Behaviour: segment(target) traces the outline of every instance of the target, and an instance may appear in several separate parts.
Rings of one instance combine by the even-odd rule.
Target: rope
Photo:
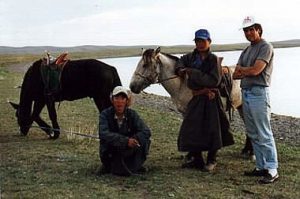
[[[98,136],[85,134],[79,133],[77,132],[67,131],[63,129],[58,129],[45,127],[35,126],[31,126],[31,128],[36,128],[48,130],[55,131],[66,132],[64,133],[72,134],[80,136],[85,137],[96,139],[100,139],[99,138]]]
[[[157,77],[157,82],[154,84],[160,84],[166,81],[180,77],[178,75],[174,75],[170,77],[160,80],[159,77],[159,71],[157,74],[158,79]],[[161,67],[163,66],[163,65],[160,59],[159,58],[158,56],[156,61],[160,68]]]
[[[180,76],[175,75],[173,76],[172,76],[168,78],[161,80],[158,81],[154,84],[159,84],[172,79],[178,78]]]

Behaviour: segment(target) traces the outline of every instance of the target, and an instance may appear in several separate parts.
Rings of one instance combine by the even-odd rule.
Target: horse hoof
[[[243,151],[242,151],[241,155],[243,159],[250,160],[251,162],[255,162],[256,160],[256,156],[252,153],[254,152],[248,151],[249,152]]]
[[[50,139],[55,139],[59,138],[60,133],[58,132],[51,132],[49,135]]]
[[[59,133],[55,133],[53,139],[55,139],[59,138],[60,133],[59,135]]]
[[[27,136],[27,133],[23,133],[20,131],[19,130],[19,135],[22,136]]]
[[[252,155],[249,156],[249,160],[252,162],[255,162],[256,160],[256,156],[252,154]]]
[[[60,133],[58,132],[50,131],[52,132],[48,132],[49,138],[50,139],[55,139],[59,138]]]

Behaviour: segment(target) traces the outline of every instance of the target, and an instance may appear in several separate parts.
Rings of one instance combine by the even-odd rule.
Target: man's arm
[[[211,69],[209,72],[203,72],[200,70],[192,68],[189,68],[190,71],[187,72],[189,76],[190,80],[193,84],[194,86],[201,87],[209,87],[207,88],[217,87],[220,82],[222,77],[221,78],[222,71],[221,64],[218,62],[218,58],[216,56],[212,56],[214,57],[211,57],[208,64]]]
[[[147,125],[144,122],[135,111],[134,111],[132,115],[135,128],[136,128],[136,132],[134,136],[139,142],[140,145],[145,145],[148,141],[151,135],[151,132]]]
[[[266,66],[266,62],[262,60],[256,60],[254,66],[244,67],[237,65],[233,74],[233,79],[241,79],[247,76],[256,76],[260,74],[264,69]]]
[[[100,115],[99,134],[99,138],[105,140],[106,143],[111,145],[113,146],[124,147],[128,145],[128,139],[127,137],[116,132],[114,132],[110,131],[108,123],[108,119],[109,115],[107,112],[103,111],[102,112]]]

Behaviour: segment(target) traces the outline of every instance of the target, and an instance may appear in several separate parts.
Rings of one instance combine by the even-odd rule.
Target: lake
[[[295,48],[278,48],[274,50],[275,55],[274,60],[274,66],[271,85],[270,89],[271,93],[271,100],[272,112],[278,114],[287,115],[296,117],[300,117],[300,106],[296,103],[300,101],[300,66],[299,62],[300,50],[300,46]],[[137,57],[113,58],[104,59],[100,59],[104,62],[116,67],[120,76],[123,86],[129,87],[130,80],[132,75],[136,68],[137,64],[141,57]],[[217,55],[224,57],[222,65],[235,65],[240,55],[241,51],[230,51],[226,52],[216,52]],[[157,85],[152,85],[145,90],[145,92],[157,94],[157,95],[170,96],[161,85],[155,84]]]

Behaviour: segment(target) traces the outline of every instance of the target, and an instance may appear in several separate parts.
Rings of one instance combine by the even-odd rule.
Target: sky
[[[180,45],[193,45],[194,32],[200,28],[204,28],[210,31],[213,44],[224,44],[246,42],[244,35],[240,29],[244,17],[249,15],[254,17],[263,27],[263,38],[269,41],[277,41],[295,39],[300,39],[300,14],[299,10],[300,0],[286,0],[282,1],[276,0],[253,0],[249,1],[239,0],[47,0],[0,0],[0,46],[11,46],[15,47],[30,46],[57,46],[66,47],[84,45],[121,45],[125,46],[136,45],[157,45],[161,46]]]

